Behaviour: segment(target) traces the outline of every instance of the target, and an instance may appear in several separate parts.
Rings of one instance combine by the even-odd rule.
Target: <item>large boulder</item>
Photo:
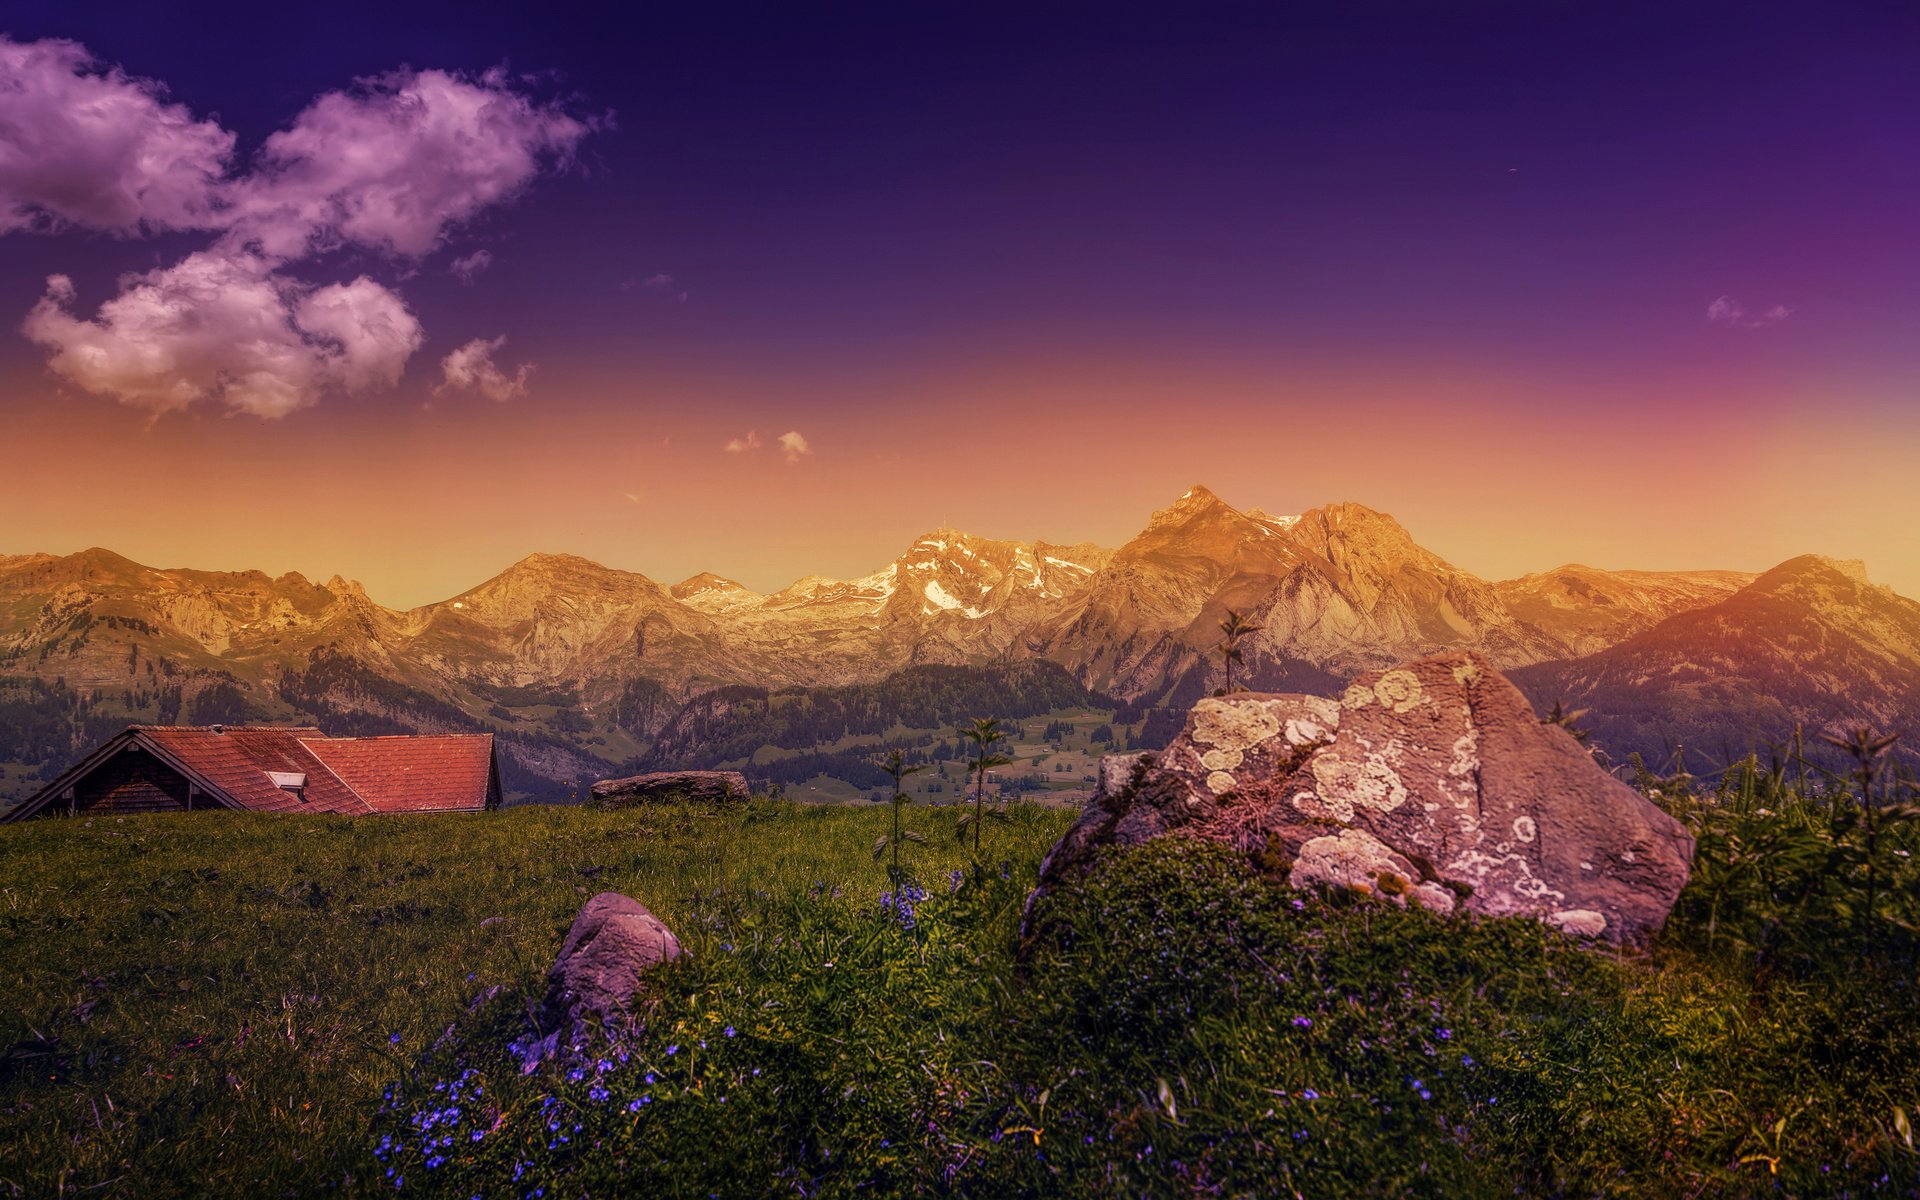
[[[1600,768],[1567,731],[1540,721],[1523,695],[1478,653],[1459,650],[1357,677],[1339,698],[1249,693],[1200,700],[1174,742],[1157,757],[1102,763],[1100,790],[1043,863],[1037,895],[1085,867],[1100,849],[1174,834],[1229,843],[1247,854],[1250,864],[1295,885],[1343,888],[1444,912],[1536,917],[1573,934],[1621,943],[1640,942],[1659,929],[1688,878],[1694,840],[1682,825]]]
[[[644,804],[683,800],[699,803],[721,803],[747,799],[751,793],[745,777],[739,771],[675,771],[649,773],[630,777],[596,782],[591,789],[591,804],[603,808],[622,808]]]
[[[574,921],[549,973],[542,1024],[545,1029],[574,1041],[594,1023],[605,1025],[628,1015],[650,969],[679,957],[682,948],[673,932],[640,903],[620,893],[604,892],[589,900]]]

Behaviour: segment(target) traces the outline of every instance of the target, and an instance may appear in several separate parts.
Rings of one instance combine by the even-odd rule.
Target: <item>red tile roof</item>
[[[498,798],[492,734],[329,738],[315,728],[130,726],[6,816],[11,821],[39,809],[130,743],[142,744],[221,801],[254,811],[335,813],[346,815],[447,811],[481,811]],[[268,772],[305,776],[304,785],[296,790],[278,787]]]
[[[303,744],[378,813],[481,809],[486,806],[493,773],[492,734],[475,735],[435,735],[346,738],[306,737]]]
[[[307,740],[324,740],[318,729],[228,727],[217,733],[207,727],[136,726],[136,730],[147,743],[248,810],[275,812],[313,812],[364,815],[378,810],[311,753]],[[268,770],[306,774],[306,786],[298,792],[277,788],[267,775]]]

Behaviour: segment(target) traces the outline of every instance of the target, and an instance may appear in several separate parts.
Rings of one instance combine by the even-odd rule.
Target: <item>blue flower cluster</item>
[[[428,1105],[414,1112],[407,1122],[418,1138],[418,1148],[426,1169],[435,1170],[447,1164],[447,1153],[457,1145],[479,1143],[492,1129],[479,1118],[485,1095],[484,1085],[475,1078],[476,1072],[469,1068],[455,1079],[436,1083],[433,1088],[434,1096]],[[383,1135],[374,1149],[375,1159],[384,1163],[404,1147],[390,1135]],[[386,1175],[396,1189],[404,1187],[404,1176],[397,1167],[388,1165]]]
[[[916,906],[926,900],[928,893],[914,883],[904,883],[897,891],[882,893],[879,899],[880,907],[894,917],[903,929],[911,931],[916,927]]]

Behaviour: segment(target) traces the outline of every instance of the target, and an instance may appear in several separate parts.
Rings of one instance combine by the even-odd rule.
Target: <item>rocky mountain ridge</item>
[[[687,700],[723,687],[821,687],[875,681],[914,665],[1060,664],[1084,687],[1137,709],[1185,705],[1219,687],[1218,621],[1231,608],[1253,621],[1236,680],[1264,690],[1328,691],[1351,674],[1450,649],[1473,649],[1532,688],[1593,697],[1627,685],[1629,656],[1691,654],[1671,647],[1724,637],[1732,626],[1806,637],[1787,610],[1814,607],[1823,637],[1865,641],[1834,650],[1836,672],[1879,663],[1861,678],[1894,688],[1920,665],[1920,606],[1865,582],[1863,568],[1829,568],[1826,584],[1736,572],[1603,571],[1574,564],[1508,581],[1487,582],[1428,551],[1388,515],[1349,501],[1281,517],[1233,507],[1198,485],[1152,516],[1139,534],[1119,548],[988,539],[945,528],[916,539],[894,561],[858,580],[807,577],[769,595],[708,572],[670,586],[568,554],[533,554],[461,595],[408,610],[386,609],[348,580],[148,568],[109,551],[0,556],[0,688],[53,685],[121,700],[124,713],[190,716],[231,707],[264,719],[297,715],[376,728],[482,727],[519,730],[541,746],[512,749],[554,779],[637,757]],[[1758,645],[1741,662],[1717,661],[1721,679],[1742,679],[1743,663],[1768,660]],[[1831,613],[1851,607],[1873,618],[1856,633]]]

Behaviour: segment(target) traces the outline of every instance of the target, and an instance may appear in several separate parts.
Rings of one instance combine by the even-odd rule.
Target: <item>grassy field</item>
[[[1069,814],[1030,806],[991,826],[979,869],[947,833],[953,813],[916,807],[908,819],[936,837],[913,855],[918,888],[896,896],[867,850],[890,817],[885,807],[757,804],[735,811],[526,809],[473,818],[364,820],[208,814],[45,821],[0,830],[0,1196],[411,1195],[462,1197],[858,1195],[1705,1196],[1920,1194],[1910,1126],[1920,1108],[1920,1046],[1910,941],[1881,942],[1869,969],[1835,930],[1791,927],[1819,917],[1803,892],[1789,921],[1740,902],[1755,845],[1792,858],[1820,810],[1747,794],[1686,800],[1702,839],[1701,875],[1656,954],[1629,958],[1576,948],[1529,921],[1457,922],[1283,891],[1213,847],[1168,842],[1118,857],[1043,909],[1050,935],[1023,961],[1013,953],[1018,913],[1037,866]],[[643,1026],[586,1062],[526,1066],[512,1048],[567,924],[588,895],[606,889],[639,897],[678,930],[690,954],[658,974]],[[1912,872],[1877,885],[1913,890]]]

